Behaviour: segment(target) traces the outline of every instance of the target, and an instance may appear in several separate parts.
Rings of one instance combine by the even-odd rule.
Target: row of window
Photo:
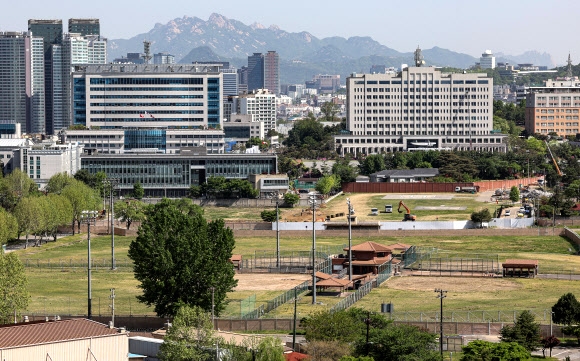
[[[367,80],[366,83],[368,85],[383,84],[489,84],[489,80],[485,79],[478,80],[443,80],[391,80],[393,81],[385,80]],[[365,81],[361,80],[356,80],[354,84],[365,84]]]
[[[193,102],[191,103],[90,103],[90,106],[99,107],[155,107],[161,106],[184,107],[199,107],[204,106],[204,103]]]
[[[128,95],[130,94],[116,95],[109,94],[103,95],[95,95],[90,96],[91,99],[203,99],[204,96],[202,94],[196,95],[153,95],[149,94],[143,95]]]
[[[205,88],[201,87],[113,87],[109,88],[101,87],[90,87],[90,91],[99,92],[106,92],[104,93],[113,92],[158,92],[179,91],[183,92],[188,91],[198,91],[203,92]]]
[[[547,114],[549,114],[557,112],[561,112],[569,114],[577,114],[579,113],[579,109],[536,109],[536,112]]]

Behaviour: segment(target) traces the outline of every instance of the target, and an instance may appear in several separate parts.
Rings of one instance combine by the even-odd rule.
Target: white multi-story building
[[[480,58],[480,65],[481,69],[495,69],[496,65],[495,58],[491,50],[485,50],[485,51]]]
[[[152,65],[148,64],[109,64],[101,65],[78,66],[73,76],[73,115],[74,123],[91,127],[97,126],[103,129],[126,128],[163,128],[216,129],[221,127],[223,116],[223,78],[218,66],[199,64]]]
[[[276,130],[276,95],[270,92],[266,89],[259,89],[254,92],[255,93],[242,95],[234,99],[239,103],[233,108],[238,110],[239,114],[244,114],[253,115],[253,121],[263,123],[265,135],[270,129]]]
[[[460,74],[445,74],[431,67],[407,67],[398,77],[391,74],[354,74],[347,79],[347,129],[350,134],[335,136],[337,150],[343,155],[349,153],[354,155],[413,150],[469,150],[506,152],[505,135],[494,133],[493,128],[493,80],[485,74],[478,73]]]

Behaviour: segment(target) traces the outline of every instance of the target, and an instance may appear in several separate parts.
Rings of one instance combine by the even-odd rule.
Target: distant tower
[[[276,51],[269,51],[264,57],[264,83],[263,88],[268,89],[272,93],[279,95],[280,93],[280,75],[279,56]]]
[[[151,42],[147,40],[145,40],[143,41],[144,49],[144,54],[143,58],[144,60],[144,64],[148,64],[152,57],[150,52]]]
[[[79,33],[83,36],[90,35],[96,35],[100,36],[100,24],[99,19],[82,19],[72,18],[68,20],[68,33]]]
[[[425,64],[425,63],[421,50],[418,46],[414,53],[414,59],[415,65],[416,67],[420,67]]]
[[[566,76],[568,79],[572,79],[573,75],[572,68],[572,62],[571,57],[569,52],[569,54],[567,62],[567,69]]]
[[[248,87],[247,87],[249,92],[255,90],[264,88],[264,55],[261,53],[255,53],[248,57],[248,72],[247,70],[248,77],[247,81]]]

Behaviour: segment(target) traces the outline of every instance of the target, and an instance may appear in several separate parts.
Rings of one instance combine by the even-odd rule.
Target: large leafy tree
[[[439,352],[437,351],[436,335],[420,329],[418,327],[407,325],[399,325],[380,328],[376,328],[372,327],[370,330],[369,343],[367,343],[365,338],[359,338],[355,345],[355,355],[370,355],[376,361],[405,361],[410,360],[437,361],[441,360]]]
[[[200,307],[207,312],[212,309],[212,287],[216,316],[224,309],[226,295],[238,284],[234,277],[234,269],[229,261],[234,247],[233,231],[225,226],[222,219],[208,222],[203,218],[202,208],[192,204],[190,200],[174,201],[166,198],[145,211],[146,218],[139,230],[138,237],[130,244],[128,256],[134,261],[134,273],[144,293],[137,298],[142,302],[153,307],[158,316],[170,316],[175,315],[180,304]]]
[[[367,175],[384,170],[386,168],[384,156],[379,154],[374,154],[368,156],[359,164],[360,174]]]
[[[18,223],[15,217],[10,213],[9,213],[2,208],[0,208],[0,246],[6,243],[10,240],[16,237],[18,233]]]
[[[18,234],[25,234],[26,239],[25,242],[25,248],[27,248],[30,234],[34,234],[42,230],[44,225],[43,210],[40,197],[25,197],[20,200],[16,206],[13,213],[18,222]]]
[[[0,324],[4,324],[15,321],[14,318],[20,318],[21,314],[28,306],[30,296],[27,290],[27,280],[24,266],[15,253],[4,254],[0,249]]]
[[[500,331],[501,339],[502,342],[515,342],[522,346],[529,351],[535,351],[540,345],[541,338],[540,337],[540,325],[535,322],[535,318],[531,312],[526,310],[521,313],[517,318],[513,326],[511,325],[504,326]]]
[[[554,306],[552,306],[553,317],[553,321],[558,324],[571,325],[580,323],[580,304],[573,293],[566,293],[560,297]]]
[[[48,193],[56,194],[60,194],[65,187],[70,184],[73,179],[74,179],[65,172],[61,172],[63,173],[58,173],[54,175],[50,178],[45,190]]]
[[[121,200],[117,202],[116,201],[114,207],[115,217],[121,219],[121,221],[126,223],[127,229],[130,229],[131,224],[136,221],[143,221],[145,218],[145,212],[146,204],[138,200],[129,200],[127,201]]]
[[[101,203],[97,191],[91,188],[81,181],[74,179],[62,190],[61,195],[66,198],[70,202],[72,213],[72,230],[74,235],[75,229],[75,223],[77,224],[79,231],[80,229],[81,215],[84,210],[95,210],[100,208]]]
[[[39,194],[37,186],[29,176],[18,169],[16,169],[6,177],[0,179],[0,200],[2,207],[9,211],[12,211],[22,197],[27,197],[32,194]]]
[[[132,196],[138,200],[141,200],[144,196],[145,192],[143,187],[141,183],[139,182],[138,182],[133,185],[133,189]]]
[[[186,305],[181,305],[177,310],[171,326],[167,331],[163,344],[160,347],[160,358],[164,361],[204,361],[209,360],[210,353],[216,338],[210,314],[199,307],[195,306],[191,307]]]

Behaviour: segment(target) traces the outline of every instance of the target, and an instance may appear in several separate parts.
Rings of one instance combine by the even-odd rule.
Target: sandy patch
[[[245,274],[236,274],[234,278],[238,280],[238,284],[234,291],[271,291],[282,290],[284,291],[292,288],[302,283],[307,280],[311,279],[311,275],[291,274],[281,274],[259,273],[249,273]]]
[[[393,199],[397,200],[402,199],[434,199],[449,200],[454,198],[455,196],[450,195],[430,194],[389,194],[385,196],[381,199]]]
[[[417,210],[432,210],[436,211],[451,210],[464,210],[467,208],[463,206],[448,206],[442,205],[440,206],[418,206],[414,208]]]
[[[388,288],[400,290],[417,291],[431,291],[437,288],[442,288],[451,292],[458,292],[465,293],[486,291],[484,292],[503,291],[507,291],[519,289],[523,286],[511,280],[487,278],[453,278],[453,279],[441,277],[424,277],[410,276],[408,277],[400,277],[391,279],[386,284]]]

